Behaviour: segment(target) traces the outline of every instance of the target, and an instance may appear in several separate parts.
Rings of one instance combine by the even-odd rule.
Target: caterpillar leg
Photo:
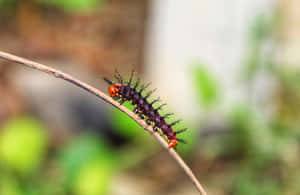
[[[129,88],[131,85],[131,81],[132,83],[133,76],[135,72],[136,71],[132,70],[130,78],[128,84]]]
[[[103,80],[104,78],[104,82],[105,81],[110,85],[116,84],[114,82],[104,77]]]
[[[182,119],[178,120],[170,124],[169,126],[172,126],[182,121],[180,120]]]
[[[121,105],[127,100],[122,99],[120,102],[120,106]]]
[[[139,111],[138,108],[139,107],[135,107],[133,111],[136,115]]]
[[[157,102],[160,101],[160,98],[158,98],[154,100],[149,104],[152,105]]]
[[[143,114],[141,114],[138,116],[142,119],[144,119],[145,118]]]
[[[151,125],[151,120],[148,118],[146,121],[147,124],[150,125]]]
[[[163,106],[168,105],[165,103],[159,106],[159,107],[155,109],[156,111],[160,110]]]
[[[140,89],[139,93],[141,93],[147,88],[151,85],[151,82],[147,83],[146,85],[142,85],[141,89]]]
[[[184,129],[176,131],[175,133],[178,134],[186,131],[187,129],[188,128],[184,128]]]
[[[140,78],[138,78],[135,84],[134,89],[135,91],[138,86],[140,82]]]
[[[169,114],[164,114],[166,115],[162,116],[163,119],[167,118],[172,115],[174,115],[174,113],[167,113]]]
[[[149,97],[151,97],[149,96],[157,90],[157,88],[153,89],[152,91],[148,92],[148,94],[143,98],[147,99]]]
[[[179,138],[177,138],[177,142],[178,141],[182,143],[186,144],[188,143],[184,140]]]
[[[118,69],[115,69],[115,73],[114,77],[118,80],[118,82],[122,84],[123,82],[123,80],[120,74],[117,70]]]

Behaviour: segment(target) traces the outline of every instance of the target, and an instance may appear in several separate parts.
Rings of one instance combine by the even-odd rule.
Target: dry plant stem
[[[36,62],[31,61],[17,56],[0,51],[0,58],[10,61],[25,65],[26,66],[52,75],[57,78],[65,80],[97,96],[106,102],[109,103],[128,115],[147,131],[155,137],[177,162],[180,166],[186,173],[194,184],[199,192],[203,195],[207,195],[205,191],[191,170],[173,148],[168,148],[168,144],[166,142],[163,137],[162,137],[156,132],[154,132],[152,126],[147,125],[146,123],[131,111],[114,100],[109,96],[95,88],[79,80],[74,78],[71,76],[60,71],[41,64]]]

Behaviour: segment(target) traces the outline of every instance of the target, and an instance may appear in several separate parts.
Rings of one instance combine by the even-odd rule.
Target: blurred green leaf
[[[16,5],[18,1],[19,0],[0,0],[0,7],[2,14],[3,12],[7,13],[10,12],[12,8],[16,7]]]
[[[91,11],[97,7],[101,6],[104,1],[105,0],[37,0],[40,2],[46,5],[50,5],[58,7],[68,12],[87,12]]]
[[[178,144],[176,148],[177,152],[181,155],[187,156],[188,155],[193,151],[198,144],[199,139],[198,139],[199,137],[195,128],[196,127],[191,127],[186,124],[187,123],[182,122],[180,123],[174,127],[174,131],[177,131],[185,128],[189,128],[184,132],[177,135],[177,138],[182,139],[187,143],[178,142]]]
[[[261,15],[256,16],[252,25],[250,28],[250,39],[251,43],[257,42],[254,44],[256,45],[258,41],[259,42],[263,41],[269,35],[270,31],[272,28],[272,20],[268,19],[265,15],[261,14]]]
[[[62,169],[66,174],[66,183],[68,187],[74,186],[74,182],[77,183],[76,181],[78,176],[82,171],[85,167],[87,165],[93,162],[98,162],[106,166],[108,165],[115,168],[116,156],[113,150],[110,149],[106,144],[101,142],[97,136],[90,135],[86,134],[87,135],[80,135],[70,143],[65,146],[62,150],[59,160]],[[109,169],[111,175],[113,174],[112,169]]]
[[[220,95],[219,84],[214,76],[210,73],[209,73],[208,69],[203,66],[197,66],[193,68],[192,72],[194,80],[194,82],[196,86],[196,90],[198,97],[200,101],[203,105],[208,106],[216,102]]]
[[[244,64],[244,73],[243,75],[247,81],[251,80],[255,77],[256,73],[262,70],[262,69],[266,69],[271,70],[268,68],[272,68],[273,64],[272,63],[273,59],[272,58],[272,52],[270,51],[266,52],[265,50],[265,46],[271,43],[268,43],[269,40],[271,36],[273,27],[276,23],[276,20],[272,18],[268,18],[264,15],[259,15],[257,16],[256,16],[254,21],[251,27],[250,28],[249,37],[246,53],[247,51],[247,53]]]
[[[109,188],[109,184],[111,181],[113,170],[113,166],[110,164],[97,161],[89,163],[88,163],[84,165],[80,171],[80,172],[75,182],[73,190],[74,194],[81,195],[100,195],[107,194]]]
[[[27,173],[32,171],[37,168],[43,158],[46,151],[47,142],[47,138],[45,130],[39,122],[32,118],[28,117],[22,117],[10,121],[5,124],[1,132],[0,139],[0,160],[6,165],[22,173]]]
[[[298,92],[300,91],[300,72],[298,69],[288,68],[278,68],[276,72],[276,75],[283,85],[284,89],[289,90],[291,90],[291,93],[295,91]]]
[[[233,132],[227,141],[226,148],[227,151],[234,152],[241,154],[249,158],[248,160],[259,164],[263,163],[267,160],[273,159],[277,154],[277,137],[274,136],[272,130],[262,121],[264,120],[259,114],[255,112],[250,108],[246,106],[238,106],[234,108],[230,114],[230,120],[232,124]]]
[[[231,194],[238,195],[277,195],[281,194],[279,186],[277,182],[271,178],[263,178],[255,177],[257,173],[257,171],[255,168],[254,170],[250,167],[245,167],[238,171],[238,174],[234,182],[233,187],[233,193]]]
[[[23,194],[21,190],[17,180],[13,177],[7,174],[5,174],[1,173],[0,180],[0,194],[3,195],[23,195]]]
[[[119,110],[114,108],[111,112],[112,112],[111,115],[110,120],[113,127],[118,130],[121,135],[128,137],[134,137],[139,135],[139,134],[144,132],[143,128],[138,124],[131,118],[127,115]],[[128,101],[122,104],[130,110],[133,110],[134,106],[133,107],[129,101]]]

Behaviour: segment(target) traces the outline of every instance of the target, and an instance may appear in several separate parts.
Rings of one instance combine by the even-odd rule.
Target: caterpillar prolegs
[[[148,99],[150,96],[156,89],[150,91],[143,97],[142,93],[148,86],[149,88],[150,83],[143,85],[139,88],[140,80],[138,78],[134,85],[132,82],[134,71],[132,71],[129,81],[124,81],[120,74],[116,71],[114,76],[117,80],[117,83],[114,82],[106,78],[103,79],[110,85],[108,89],[110,96],[116,100],[120,100],[120,104],[122,104],[126,101],[130,101],[135,107],[133,111],[138,114],[140,118],[145,119],[148,125],[153,125],[153,130],[157,131],[160,129],[162,133],[166,136],[169,148],[176,147],[179,141],[185,143],[184,140],[177,138],[177,134],[181,133],[187,130],[186,128],[178,131],[174,131],[172,127],[176,124],[180,122],[180,120],[171,123],[167,123],[165,119],[173,113],[167,114],[163,116],[158,111],[167,104],[163,104],[156,108],[153,107],[154,103],[159,102],[159,97],[151,102],[148,102]]]

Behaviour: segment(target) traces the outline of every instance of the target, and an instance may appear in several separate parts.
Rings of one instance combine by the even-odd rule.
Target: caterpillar
[[[161,100],[158,98],[149,103],[148,99],[150,96],[156,89],[150,91],[143,97],[142,93],[148,86],[149,88],[150,83],[143,85],[139,88],[140,81],[139,77],[132,87],[132,82],[134,71],[131,72],[130,80],[124,81],[120,74],[116,71],[114,75],[118,82],[116,83],[106,78],[103,79],[109,84],[108,91],[111,97],[119,101],[121,105],[126,101],[130,101],[135,107],[133,111],[136,115],[137,113],[141,119],[145,119],[147,124],[153,126],[153,130],[156,131],[160,130],[167,139],[168,147],[172,148],[177,146],[178,142],[182,142],[185,143],[185,141],[179,138],[177,138],[177,134],[181,133],[187,130],[187,128],[182,129],[178,131],[174,131],[172,127],[173,126],[182,120],[178,120],[169,124],[164,120],[174,113],[169,113],[162,116],[159,111],[165,104],[160,105],[159,107],[155,108],[152,106],[157,102]]]

